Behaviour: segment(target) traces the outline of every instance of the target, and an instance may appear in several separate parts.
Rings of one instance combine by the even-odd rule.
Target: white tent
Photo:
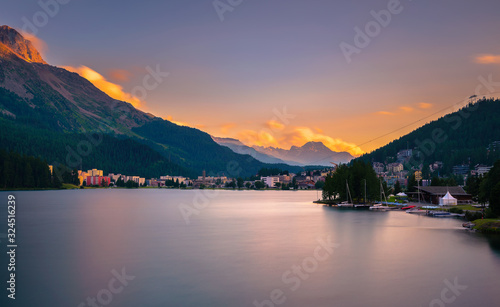
[[[402,197],[407,197],[407,195],[405,193],[401,192],[399,193],[395,196]]]
[[[439,202],[440,206],[444,206],[457,205],[457,199],[452,196],[448,191],[447,194],[441,198],[440,197]]]

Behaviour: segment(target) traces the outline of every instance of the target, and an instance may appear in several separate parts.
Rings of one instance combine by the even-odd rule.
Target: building
[[[394,173],[400,172],[403,171],[403,164],[401,163],[399,163],[395,162],[397,163],[391,163],[387,165],[387,171]]]
[[[267,186],[272,188],[276,186],[276,182],[277,184],[279,181],[279,177],[277,176],[270,176],[266,177],[261,177],[261,181],[263,181]]]
[[[432,204],[439,205],[440,201],[440,198],[444,197],[448,193],[452,196],[457,199],[457,204],[465,204],[472,203],[472,196],[464,191],[462,187],[454,186],[456,187],[434,186],[428,186],[424,187],[420,186],[421,187],[417,187],[420,195],[420,199],[424,201]]]
[[[78,177],[80,184],[78,185],[82,185],[84,180],[86,180],[87,176],[89,176],[89,174],[88,173],[81,170],[78,170]]]
[[[292,177],[289,175],[280,175],[279,177],[278,175],[279,181],[280,182],[285,184],[289,184],[292,180]]]
[[[108,187],[110,183],[110,178],[106,176],[87,176],[86,182],[87,184],[87,186],[97,185],[101,186],[103,181],[103,179],[105,183]]]
[[[475,166],[474,170],[471,171],[471,175],[478,176],[483,176],[491,170],[492,166],[488,166],[479,164]]]
[[[384,172],[385,168],[385,167],[384,163],[379,162],[375,162],[372,164],[374,171],[377,173],[375,174],[380,174]]]
[[[113,181],[116,182],[123,176],[120,174],[109,173],[108,176],[109,177],[111,178],[109,179]]]
[[[129,180],[134,182],[138,184],[140,186],[141,186],[145,184],[145,178],[142,178],[138,176],[127,176],[125,181],[125,182],[129,181]]]
[[[101,177],[103,176],[103,172],[102,170],[92,169],[87,171],[89,177],[90,176],[101,176]]]
[[[463,164],[461,165],[459,165],[453,166],[453,174],[456,175],[467,175],[469,173],[469,169],[470,169],[469,165]]]
[[[397,153],[397,160],[402,161],[406,161],[411,157],[413,153],[412,149],[404,149],[406,150],[402,150]]]
[[[303,181],[299,183],[298,184],[298,189],[302,190],[315,189],[315,182],[311,180],[309,181]]]
[[[442,168],[443,166],[443,162],[441,161],[435,161],[433,164],[429,165],[430,171],[433,172],[438,170]]]

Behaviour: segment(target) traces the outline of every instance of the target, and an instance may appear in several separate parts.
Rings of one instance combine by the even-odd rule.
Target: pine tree
[[[29,162],[26,161],[26,163],[24,169],[24,182],[23,187],[31,188],[35,187],[35,182],[32,168]]]

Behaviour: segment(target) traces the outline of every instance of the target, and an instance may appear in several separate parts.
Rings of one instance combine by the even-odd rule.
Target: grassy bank
[[[499,233],[500,235],[500,220],[498,219],[479,219],[472,222],[476,225],[472,228],[480,232],[487,233]]]

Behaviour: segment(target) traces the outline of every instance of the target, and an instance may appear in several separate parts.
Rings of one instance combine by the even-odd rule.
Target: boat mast
[[[364,190],[364,204],[366,204],[366,178],[363,180],[365,181]]]
[[[351,197],[349,188],[347,179],[346,180],[347,197],[347,202],[352,204],[353,203],[352,201],[352,197]]]
[[[417,192],[418,200],[418,204],[420,204],[420,196],[419,198],[420,194],[419,185],[419,180],[417,180]]]
[[[380,202],[382,205],[382,193],[383,187],[382,183],[381,178],[379,178],[380,188]]]

